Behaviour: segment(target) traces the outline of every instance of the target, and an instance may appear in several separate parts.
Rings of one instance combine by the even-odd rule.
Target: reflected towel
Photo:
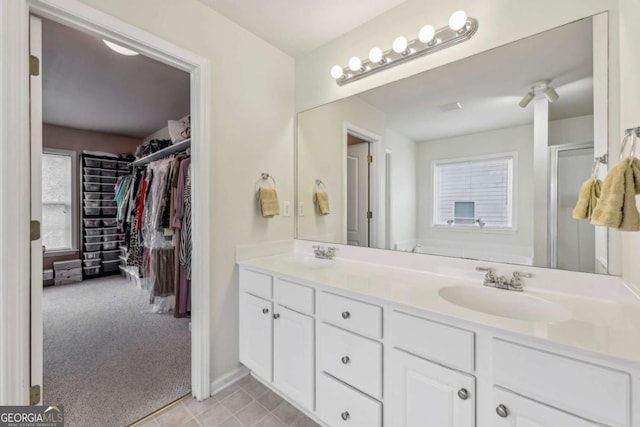
[[[624,159],[613,168],[610,171],[604,181],[602,188],[602,193],[592,215],[591,224],[605,226],[618,229],[622,231],[640,231],[640,214],[636,206],[636,200],[635,196],[640,193],[640,160],[634,159],[630,166],[628,159]]]
[[[328,193],[325,191],[316,191],[314,194],[314,201],[316,205],[318,212],[322,215],[326,215],[330,214],[330,211]]]
[[[598,199],[601,195],[602,181],[595,178],[591,178],[585,182],[580,189],[577,203],[573,211],[573,218],[581,220],[591,220],[593,212],[597,205]]]
[[[258,197],[262,215],[264,217],[271,217],[280,214],[280,208],[276,188],[270,188],[260,187],[258,191]]]

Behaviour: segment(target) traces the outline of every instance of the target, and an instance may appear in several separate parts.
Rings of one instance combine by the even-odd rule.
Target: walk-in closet
[[[189,74],[102,39],[42,18],[42,153],[43,324],[44,346],[43,401],[64,406],[67,427],[129,425],[191,391],[191,201],[191,161],[190,78]]]

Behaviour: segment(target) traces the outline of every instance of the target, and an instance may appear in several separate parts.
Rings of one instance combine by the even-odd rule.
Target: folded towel
[[[636,206],[636,200],[635,196],[640,193],[640,160],[634,159],[630,166],[628,159],[624,159],[613,168],[612,168],[603,182],[601,196],[593,212],[590,224],[606,226],[624,231],[640,231],[640,214]]]
[[[590,220],[599,198],[601,194],[602,181],[596,178],[591,178],[585,182],[580,189],[577,203],[573,211],[573,218],[583,220]]]
[[[316,191],[314,194],[314,201],[316,205],[318,212],[322,215],[326,215],[330,214],[330,211],[328,193],[325,191]]]
[[[258,193],[258,197],[263,218],[264,217],[271,217],[280,214],[280,208],[276,188],[270,188],[260,187]]]

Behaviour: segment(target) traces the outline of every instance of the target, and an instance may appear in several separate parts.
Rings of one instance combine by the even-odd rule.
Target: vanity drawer
[[[382,307],[358,301],[333,294],[323,292],[321,293],[319,310],[321,319],[327,322],[355,332],[369,337],[378,339],[382,338]]]
[[[615,426],[630,426],[630,383],[631,379],[629,374],[558,355],[497,339],[493,339],[493,374],[495,383],[519,394],[591,420]]]
[[[391,315],[391,344],[395,347],[438,363],[468,372],[474,372],[474,346],[475,336],[473,332],[468,331],[397,311],[393,311]]]
[[[314,314],[315,310],[315,289],[311,287],[292,282],[284,279],[277,278],[276,280],[274,292],[276,301],[280,304],[284,306],[292,309],[301,311],[305,313]]]
[[[382,398],[382,344],[324,323],[320,327],[319,335],[320,357],[319,363],[322,370],[377,399]]]
[[[239,275],[241,287],[245,292],[255,295],[271,299],[273,296],[273,277],[270,275],[245,269],[241,269]]]
[[[381,404],[377,401],[368,397],[345,385],[325,374],[321,374],[318,379],[318,415],[328,426],[337,426],[346,425],[352,427],[381,427]]]

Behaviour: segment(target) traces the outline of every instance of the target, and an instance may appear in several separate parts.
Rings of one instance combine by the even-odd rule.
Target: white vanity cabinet
[[[314,298],[315,289],[287,281],[276,280],[270,275],[242,268],[240,272],[240,316],[239,320],[240,338],[240,361],[259,377],[273,385],[291,399],[306,409],[315,410],[315,339]]]

